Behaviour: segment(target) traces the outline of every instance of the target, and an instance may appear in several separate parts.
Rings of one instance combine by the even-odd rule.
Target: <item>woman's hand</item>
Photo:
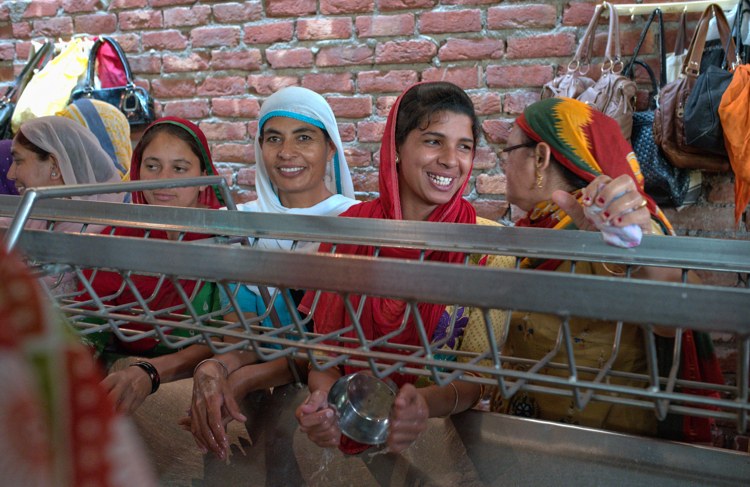
[[[339,446],[341,439],[341,432],[338,425],[338,418],[336,412],[327,404],[327,391],[320,389],[312,392],[305,402],[298,407],[295,414],[300,424],[300,431],[306,434],[310,440],[320,447],[330,447]]]
[[[595,205],[606,210],[600,213],[597,217],[609,222],[612,226],[623,227],[635,224],[641,228],[643,234],[651,234],[651,216],[647,207],[643,204],[645,200],[638,190],[632,178],[626,175],[622,175],[613,180],[607,176],[601,175],[594,179],[582,192],[582,196],[580,204],[571,194],[564,191],[556,191],[553,195],[553,201],[572,218],[575,225],[582,230],[597,230],[596,225],[586,217],[583,210],[584,206],[590,206]],[[599,185],[604,185],[600,190]]]
[[[151,380],[148,374],[140,367],[125,367],[127,368],[111,374],[104,379],[101,383],[102,387],[108,392],[108,396],[118,411],[124,414],[129,415],[133,414],[151,392],[152,388]]]
[[[413,385],[405,384],[400,390],[391,410],[389,432],[387,440],[388,447],[395,453],[403,451],[416,441],[421,433],[425,430],[429,409],[426,401]]]
[[[193,380],[193,394],[190,409],[190,430],[193,435],[198,446],[204,454],[211,450],[220,459],[224,459],[229,445],[222,416],[228,416],[238,421],[244,422],[248,419],[242,414],[235,398],[233,389],[225,376],[225,370],[214,362],[206,362],[196,370]]]

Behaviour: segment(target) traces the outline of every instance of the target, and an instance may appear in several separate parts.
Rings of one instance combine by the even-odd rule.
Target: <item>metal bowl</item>
[[[397,395],[397,387],[391,380],[389,384],[373,376],[360,373],[354,373],[338,379],[331,388],[328,395],[328,403],[337,410],[339,417],[339,426],[343,434],[352,439],[361,443],[374,445],[384,443],[387,439],[389,423],[389,413]]]

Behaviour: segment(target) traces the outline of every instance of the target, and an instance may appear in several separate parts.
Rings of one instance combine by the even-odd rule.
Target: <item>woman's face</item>
[[[201,171],[200,160],[187,143],[174,136],[167,133],[161,132],[153,139],[143,151],[139,174],[141,180],[152,180],[199,177],[206,174]],[[142,192],[146,202],[151,205],[178,207],[199,207],[198,202],[199,194],[206,187],[190,187],[184,188],[160,189]]]
[[[473,159],[474,142],[471,117],[451,112],[443,112],[434,115],[429,125],[424,129],[417,127],[409,133],[401,146],[397,148],[399,173],[399,188],[403,218],[409,220],[426,220],[438,206],[449,202],[456,192],[460,190],[466,178],[470,175]]]
[[[279,199],[282,205],[288,208],[297,207],[311,207],[330,196],[324,180],[328,161],[333,159],[336,149],[332,141],[326,139],[324,132],[318,127],[302,121],[285,117],[272,117],[265,122],[261,142],[261,148],[266,171],[272,183],[278,192]]]
[[[544,200],[537,194],[536,153],[532,146],[514,149],[509,152],[504,152],[500,154],[501,167],[506,177],[506,200],[527,212],[531,211],[539,202]],[[527,142],[521,130],[514,124],[505,146],[509,147]]]
[[[47,160],[41,160],[39,155],[23,146],[14,139],[11,146],[11,153],[13,160],[7,174],[8,179],[15,181],[15,185],[19,193],[23,195],[27,189],[64,184],[56,161],[52,154]]]

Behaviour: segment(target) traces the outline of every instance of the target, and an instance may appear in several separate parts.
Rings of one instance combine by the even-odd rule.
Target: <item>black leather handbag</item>
[[[128,119],[131,129],[140,129],[145,128],[155,120],[154,101],[145,89],[134,84],[131,70],[129,64],[121,47],[116,41],[108,37],[100,37],[91,49],[85,84],[82,89],[74,90],[70,98],[70,103],[81,98],[87,98],[99,100],[110,104],[118,108]],[[106,42],[110,44],[117,54],[124,68],[127,81],[126,85],[122,87],[103,88],[95,89],[93,85],[97,54],[101,45]]]
[[[649,110],[635,112],[633,116],[633,128],[631,138],[631,143],[645,180],[645,191],[659,206],[682,206],[688,191],[690,180],[690,170],[676,168],[664,156],[660,147],[656,145],[653,133],[654,112],[659,91],[666,83],[664,33],[663,21],[660,9],[655,9],[648,19],[634,52],[633,58],[623,70],[623,75],[632,76],[636,65],[643,67],[648,73],[650,77],[652,88],[649,98]],[[653,71],[649,65],[642,61],[636,59],[641,45],[647,34],[654,16],[658,16],[659,26],[659,43],[660,81],[658,85]]]

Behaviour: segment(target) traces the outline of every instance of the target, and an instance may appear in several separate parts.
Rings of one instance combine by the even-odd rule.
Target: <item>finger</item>
[[[209,399],[207,406],[207,423],[212,435],[219,447],[222,454],[228,447],[228,439],[223,428],[221,409],[222,398]]]
[[[311,394],[305,402],[300,406],[300,410],[304,413],[313,413],[319,410],[328,408],[327,398],[327,394],[320,390],[316,390]]]
[[[555,191],[552,196],[553,202],[559,206],[561,210],[565,212],[572,220],[575,225],[580,229],[584,229],[591,224],[590,223],[584,212],[582,204],[578,202],[574,196],[565,191]]]
[[[311,429],[319,430],[326,429],[333,426],[335,413],[330,408],[317,412],[305,415],[300,420],[301,426]]]
[[[582,194],[581,201],[583,205],[589,206],[595,203],[599,192],[599,186],[603,184],[605,185],[609,183],[612,179],[608,176],[604,175],[600,175],[593,180],[589,185],[582,190]]]
[[[194,435],[201,440],[202,443],[209,449],[214,452],[219,452],[221,449],[216,440],[208,423],[208,413],[201,403],[192,409],[194,419],[195,431]]]
[[[237,403],[233,393],[229,393],[224,395],[224,406],[227,412],[233,419],[244,423],[248,419],[241,413],[239,405]]]
[[[625,227],[629,225],[636,225],[641,227],[642,233],[647,234],[651,234],[651,228],[650,213],[646,207],[624,214],[613,221],[613,224],[619,227]]]
[[[638,192],[635,183],[632,178],[626,175],[622,175],[617,178],[607,183],[601,189],[596,199],[595,204],[600,207],[609,209],[610,205],[618,199],[624,194],[630,192]]]
[[[618,219],[626,213],[631,212],[638,209],[639,207],[645,200],[636,190],[631,192],[627,192],[612,202],[607,208],[603,214],[612,224],[616,224]]]

